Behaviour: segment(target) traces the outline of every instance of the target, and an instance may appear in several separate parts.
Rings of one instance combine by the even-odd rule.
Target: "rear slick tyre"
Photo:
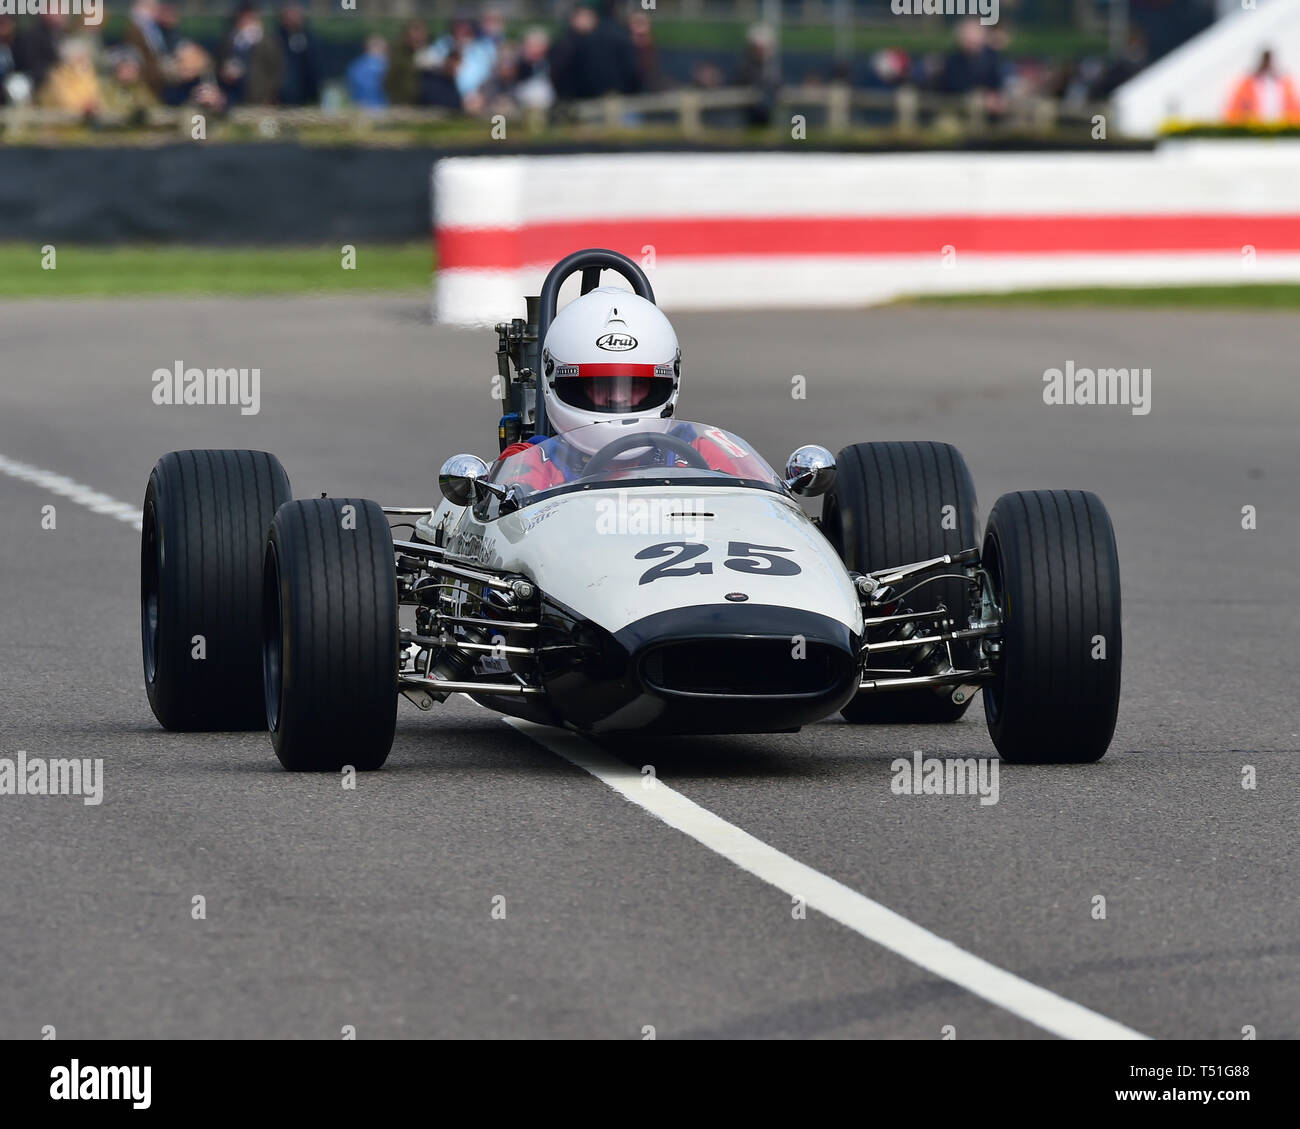
[[[267,533],[276,510],[291,497],[289,479],[277,458],[266,452],[243,450],[187,450],[165,454],[152,468],[143,505],[141,548],[141,624],[144,676],[149,703],[159,722],[170,731],[222,731],[263,729],[266,724],[262,686],[261,625],[262,565]]]
[[[978,543],[977,501],[972,477],[960,452],[951,445],[932,442],[870,442],[845,447],[838,455],[836,480],[824,504],[822,528],[848,569],[863,572],[925,560],[971,548]],[[962,718],[972,698],[958,704],[951,701],[951,686],[946,691],[918,690],[858,694],[840,712],[848,722],[858,724],[950,723]],[[916,594],[915,610],[922,611],[943,603],[961,627],[966,625],[968,589],[965,579],[932,582]],[[973,663],[975,651],[970,644],[953,644],[952,652],[959,668]]]

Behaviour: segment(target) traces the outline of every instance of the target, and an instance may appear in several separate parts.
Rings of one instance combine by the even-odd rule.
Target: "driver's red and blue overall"
[[[506,459],[513,460],[507,472],[500,479],[494,474],[494,480],[521,484],[533,490],[545,490],[582,477],[589,455],[574,460],[575,451],[570,447],[538,437],[531,440],[514,443],[503,451],[496,465],[500,468]],[[722,432],[706,431],[694,437],[690,444],[703,455],[712,470],[737,477],[746,477],[741,460],[747,453],[740,449]],[[656,462],[676,467],[688,465],[680,457],[669,451],[656,453]]]

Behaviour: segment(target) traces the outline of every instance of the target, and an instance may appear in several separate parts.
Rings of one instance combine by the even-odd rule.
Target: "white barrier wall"
[[[642,262],[665,309],[859,307],[914,293],[999,291],[1032,287],[1300,280],[1300,143],[1186,142],[1151,153],[951,154],[648,154],[444,159],[435,165],[436,319],[473,326],[521,315],[523,294],[536,294],[549,267],[574,249],[606,246]]]

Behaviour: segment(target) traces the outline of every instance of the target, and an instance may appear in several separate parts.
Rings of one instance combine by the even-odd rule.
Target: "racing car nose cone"
[[[726,607],[716,603],[668,610],[631,623],[614,636],[630,659],[621,683],[658,707],[653,724],[663,732],[721,733],[730,732],[769,732],[799,728],[838,710],[855,692],[859,681],[856,642],[847,624],[801,609],[753,603],[746,592],[725,593]]]

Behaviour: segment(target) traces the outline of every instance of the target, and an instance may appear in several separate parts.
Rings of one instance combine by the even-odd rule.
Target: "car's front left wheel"
[[[391,528],[381,508],[371,500],[330,498],[298,501],[281,506],[272,523],[264,560],[262,652],[266,714],[277,758],[289,771],[337,771],[349,765],[361,771],[381,768],[388,756],[395,733],[399,644],[398,609]]]

